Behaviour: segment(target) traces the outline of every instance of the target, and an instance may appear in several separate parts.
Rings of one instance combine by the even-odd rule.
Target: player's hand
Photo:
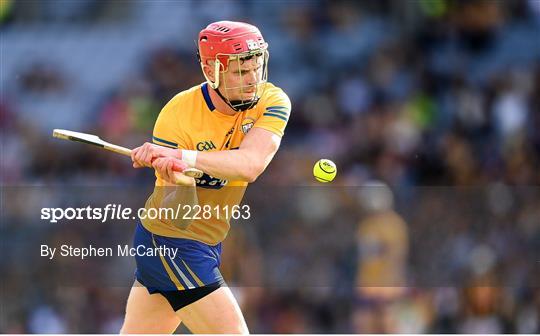
[[[168,183],[172,185],[184,185],[191,186],[195,185],[194,179],[179,173],[183,172],[183,171],[189,167],[186,163],[178,159],[171,157],[161,157],[153,160],[152,166],[156,171],[160,177]]]
[[[132,150],[131,157],[133,164],[133,168],[152,167],[152,163],[156,158],[165,157],[174,157],[180,159],[181,152],[177,149],[169,148],[161,146],[146,142],[143,145]]]

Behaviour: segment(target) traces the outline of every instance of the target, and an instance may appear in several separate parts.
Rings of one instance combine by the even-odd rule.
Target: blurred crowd
[[[291,203],[283,202],[284,213],[235,225],[225,243],[223,273],[238,297],[252,332],[274,333],[481,332],[540,332],[540,244],[540,194],[540,0],[497,1],[493,0],[343,1],[135,1],[131,2],[80,0],[36,2],[3,1],[0,10],[0,30],[32,44],[28,29],[82,32],[100,25],[128,31],[152,13],[183,11],[193,18],[187,30],[176,32],[171,43],[150,44],[142,51],[126,75],[113,78],[116,84],[101,90],[80,91],[81,78],[47,56],[16,68],[2,69],[0,109],[2,194],[10,187],[65,185],[100,185],[126,187],[152,184],[152,171],[134,170],[126,159],[51,139],[50,120],[67,120],[84,125],[81,129],[126,146],[135,146],[150,139],[152,127],[161,107],[176,93],[203,81],[191,42],[200,28],[216,19],[235,19],[257,24],[270,44],[269,80],[289,93],[293,107],[280,152],[245,198],[262,207],[280,202],[255,188],[304,186],[308,192]],[[41,287],[35,283],[50,277],[46,268],[12,271],[22,255],[12,254],[12,261],[0,261],[5,282],[2,286],[2,306],[10,305],[0,316],[0,332],[116,332],[120,326],[128,287],[73,286],[44,294],[51,281]],[[385,183],[395,192],[395,208],[368,205],[375,196],[317,198],[311,175],[312,163],[324,156],[337,163],[339,172],[334,186],[342,186],[341,193],[363,194],[356,188],[376,179]],[[48,241],[55,238],[27,220],[8,226],[3,215],[1,240],[25,240],[22,231],[37,232]],[[264,285],[265,269],[275,276],[292,277],[297,269],[319,281],[284,286],[285,279],[272,279],[274,285]],[[80,102],[81,114],[59,103],[71,94]],[[28,110],[28,106],[59,106],[55,109]],[[88,232],[79,229],[70,235],[79,239]],[[119,232],[117,239],[129,239],[130,232]],[[104,67],[99,76],[117,73]],[[106,226],[98,228],[105,238],[110,231]],[[2,45],[3,53],[9,54],[10,47]],[[80,64],[91,63],[91,59],[79,59]]]

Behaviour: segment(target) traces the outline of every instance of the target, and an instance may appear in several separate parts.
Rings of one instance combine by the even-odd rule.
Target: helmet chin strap
[[[251,108],[255,107],[259,100],[259,97],[250,100],[245,102],[241,100],[235,100],[231,101],[225,98],[221,93],[219,89],[220,88],[216,89],[215,90],[223,101],[227,103],[231,108],[237,112],[242,112]]]

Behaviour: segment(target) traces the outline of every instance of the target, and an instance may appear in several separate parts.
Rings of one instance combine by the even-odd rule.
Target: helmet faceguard
[[[199,59],[205,77],[208,83],[234,111],[243,111],[254,107],[262,95],[268,75],[268,45],[257,28],[245,23],[224,21],[211,24],[199,34],[198,48]],[[249,60],[255,60],[257,66],[255,82],[248,83],[244,76],[240,76],[240,83],[228,83],[226,76],[228,72],[243,73],[242,65]],[[210,78],[204,68],[209,65],[208,61],[213,61],[214,73],[214,80]],[[239,97],[231,97],[235,92]],[[250,98],[245,98],[248,94],[252,94]],[[223,81],[219,78],[223,74]]]

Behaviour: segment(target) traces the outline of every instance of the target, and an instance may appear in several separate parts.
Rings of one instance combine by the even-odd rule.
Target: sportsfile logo
[[[197,142],[196,149],[199,151],[208,151],[216,148],[215,144],[211,141],[202,141],[198,143]]]
[[[153,220],[172,220],[176,219],[191,220],[207,220],[214,218],[218,220],[223,219],[247,219],[251,216],[249,205],[218,205],[182,204],[178,203],[175,207],[144,208],[134,209],[126,207],[121,204],[108,204],[103,207],[93,207],[89,205],[85,207],[51,208],[46,207],[41,209],[41,219],[54,223],[61,221],[84,220],[97,220],[103,223],[112,220],[133,220],[138,219],[142,220],[146,219]],[[210,177],[205,174],[209,180],[205,180],[205,187],[220,187],[216,184],[212,183],[214,180],[226,184],[227,180],[221,180]]]

